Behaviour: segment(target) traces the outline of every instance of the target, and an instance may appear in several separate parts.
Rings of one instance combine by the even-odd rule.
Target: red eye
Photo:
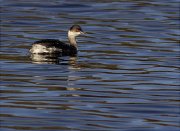
[[[80,30],[76,29],[76,33],[77,32]]]

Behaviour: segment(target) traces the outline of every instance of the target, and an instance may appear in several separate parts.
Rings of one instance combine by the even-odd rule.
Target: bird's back
[[[67,52],[72,53],[76,53],[77,51],[78,50],[74,47],[70,45],[68,45],[58,40],[52,39],[42,39],[44,40],[37,41],[32,44],[32,48],[30,49],[30,53],[69,53]]]

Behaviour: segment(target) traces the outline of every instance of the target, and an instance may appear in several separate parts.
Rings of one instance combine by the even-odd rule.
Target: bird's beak
[[[79,33],[83,34],[87,34],[85,32],[82,31]]]

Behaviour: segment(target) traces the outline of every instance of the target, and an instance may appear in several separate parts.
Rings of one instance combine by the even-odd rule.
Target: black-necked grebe
[[[45,53],[76,53],[78,50],[76,42],[75,37],[81,34],[85,34],[84,33],[79,25],[73,25],[68,32],[68,36],[70,43],[70,45],[68,45],[58,40],[50,39],[46,39],[34,42],[32,45],[31,50],[30,48],[29,52],[34,54]]]

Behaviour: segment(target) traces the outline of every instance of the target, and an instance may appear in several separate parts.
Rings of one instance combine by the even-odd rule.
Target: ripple
[[[170,2],[166,0],[162,1],[105,1],[61,1],[35,0],[25,1],[2,1],[1,20],[1,46],[0,50],[1,60],[1,126],[2,130],[34,130],[38,131],[45,130],[49,131],[56,130],[100,130],[127,131],[144,130],[148,131],[171,130],[177,131],[179,128],[179,70],[179,26],[178,1],[174,0]],[[46,38],[59,39],[68,43],[67,34],[67,30],[74,24],[79,24],[87,34],[77,38],[79,51],[77,56],[30,55],[28,51],[32,43],[37,40]]]

